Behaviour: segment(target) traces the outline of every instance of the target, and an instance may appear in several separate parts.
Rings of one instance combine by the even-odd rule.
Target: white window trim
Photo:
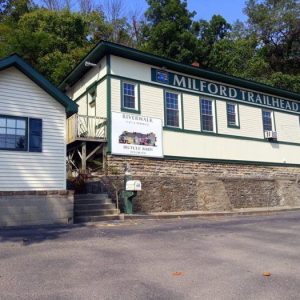
[[[122,108],[128,110],[137,111],[139,110],[138,103],[138,96],[139,98],[138,91],[138,84],[134,82],[128,81],[123,81],[121,82],[122,96]],[[125,96],[124,90],[124,86],[125,84],[129,84],[134,86],[134,108],[130,108],[125,106],[124,103],[124,94]]]
[[[166,127],[173,128],[177,128],[182,129],[182,94],[179,92],[178,92],[171,90],[164,90],[164,102],[165,115],[167,115],[166,97],[166,93],[170,93],[175,94],[178,96],[178,106],[179,122],[179,126],[175,126],[167,125],[167,116],[164,121]]]
[[[202,98],[201,96],[200,100],[199,105],[200,103],[200,124],[201,132],[214,133],[216,133],[216,100],[214,99],[206,98]],[[201,105],[202,100],[212,101],[212,107],[213,125],[213,131],[205,130],[203,129],[202,120],[202,109]]]
[[[238,104],[233,102],[226,102],[226,109],[227,125],[230,126],[235,126],[239,127],[240,126],[239,121],[239,115]],[[229,124],[228,119],[228,115],[227,104],[234,105],[235,111],[235,124]]]

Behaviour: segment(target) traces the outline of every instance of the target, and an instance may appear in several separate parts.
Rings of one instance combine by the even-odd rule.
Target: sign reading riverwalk
[[[163,157],[162,144],[162,121],[159,119],[143,116],[126,113],[122,113],[112,112],[112,133],[111,137],[112,143],[112,154],[139,156],[152,157]]]

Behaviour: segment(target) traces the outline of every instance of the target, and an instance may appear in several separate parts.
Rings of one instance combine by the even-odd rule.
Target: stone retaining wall
[[[67,224],[73,222],[73,215],[74,195],[73,191],[67,191],[63,190],[59,191],[52,191],[32,191],[0,192],[0,227],[11,226],[24,226],[31,225],[54,224]]]
[[[175,160],[157,159],[108,155],[106,163],[107,167],[107,175],[102,177],[102,182],[104,182],[110,193],[112,198],[115,198],[115,188],[119,190],[123,188],[124,165],[129,162],[134,179],[142,180],[142,190],[136,198],[134,208],[136,212],[166,212],[196,210],[209,211],[222,211],[237,208],[287,206],[300,206],[300,185],[297,181],[300,177],[300,167],[280,166],[267,166],[259,165],[211,163],[195,161]]]

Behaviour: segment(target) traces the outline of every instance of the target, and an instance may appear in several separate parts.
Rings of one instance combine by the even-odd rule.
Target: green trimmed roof
[[[10,67],[15,67],[27,76],[39,86],[49,94],[56,100],[65,107],[67,116],[71,116],[78,111],[78,105],[73,101],[60,90],[39,73],[32,67],[27,63],[17,54],[12,55],[0,60],[0,71]]]
[[[71,86],[81,79],[83,75],[89,71],[91,67],[85,67],[84,62],[88,61],[96,64],[103,56],[111,54],[117,56],[148,64],[156,66],[160,68],[163,67],[179,72],[202,78],[208,79],[241,87],[271,94],[300,101],[300,94],[277,88],[267,85],[229,75],[200,68],[185,64],[179,63],[175,61],[158,56],[131,48],[117,44],[105,41],[100,41],[80,62],[66,77],[59,86],[63,90],[65,90],[67,86]]]

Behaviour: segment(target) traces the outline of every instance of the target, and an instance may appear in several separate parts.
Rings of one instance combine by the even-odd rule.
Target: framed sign
[[[163,157],[162,142],[162,120],[155,118],[122,112],[120,113],[116,112],[112,112],[112,131],[111,138],[112,154],[149,157]]]

